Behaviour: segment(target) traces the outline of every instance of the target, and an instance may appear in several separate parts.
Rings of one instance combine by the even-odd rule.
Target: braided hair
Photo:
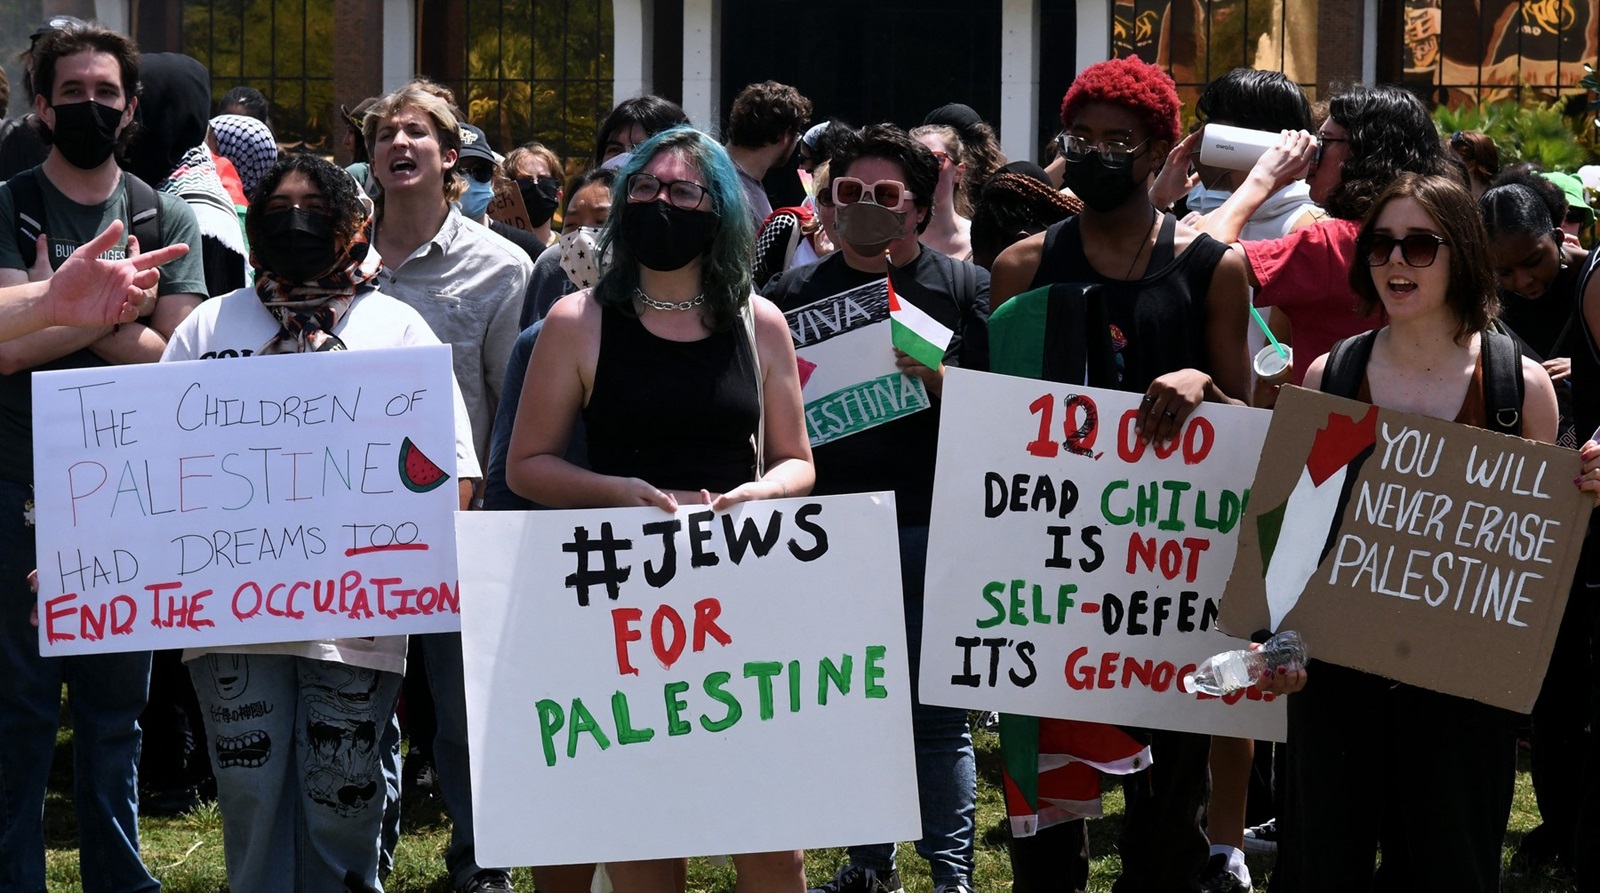
[[[1043,230],[1055,222],[1081,212],[1083,205],[1078,198],[1061,193],[1049,184],[1026,174],[1002,172],[991,177],[982,188],[979,201],[972,216],[971,237],[974,261],[988,269],[998,254],[1021,238]]]

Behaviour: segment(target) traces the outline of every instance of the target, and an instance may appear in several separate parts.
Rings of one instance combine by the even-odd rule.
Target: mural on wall
[[[1134,55],[1168,69],[1180,88],[1197,88],[1237,66],[1283,71],[1299,84],[1316,83],[1316,14],[1319,0],[1115,0],[1113,16],[1112,52],[1115,57]]]
[[[1584,74],[1581,62],[1594,60],[1599,49],[1595,4],[1586,0],[1405,0],[1401,67],[1406,83],[1439,87],[1436,99],[1444,101],[1513,99],[1519,87],[1532,88],[1542,93],[1577,93],[1579,80]]]

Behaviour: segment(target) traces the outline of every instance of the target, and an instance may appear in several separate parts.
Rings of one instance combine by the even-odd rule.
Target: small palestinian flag
[[[1284,503],[1257,516],[1256,523],[1271,628],[1274,632],[1298,601],[1307,584],[1334,545],[1343,514],[1362,464],[1374,451],[1378,408],[1373,405],[1360,420],[1330,412],[1327,425],[1318,430],[1295,488]]]
[[[895,282],[896,267],[888,263],[888,298],[893,346],[931,369],[939,369],[954,333],[915,304],[901,295],[920,287],[912,281]]]

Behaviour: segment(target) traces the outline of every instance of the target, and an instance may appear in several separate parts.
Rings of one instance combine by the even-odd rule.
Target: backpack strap
[[[42,190],[37,180],[37,169],[31,168],[15,175],[6,183],[13,198],[14,218],[10,225],[16,236],[17,247],[25,269],[32,267],[36,259],[37,238],[45,231],[45,210]]]
[[[1377,329],[1339,340],[1331,348],[1323,370],[1320,388],[1323,392],[1350,399],[1357,399],[1377,334]]]
[[[1490,328],[1482,332],[1481,347],[1485,403],[1490,429],[1502,433],[1518,436],[1522,433],[1522,410],[1525,394],[1525,386],[1521,366],[1521,353],[1512,337]]]
[[[7,182],[13,198],[15,217],[13,228],[17,238],[17,246],[25,268],[32,266],[36,259],[36,243],[40,235],[46,232],[46,218],[43,192],[37,178],[37,169],[30,169],[19,173]],[[137,238],[144,249],[161,247],[161,220],[159,200],[154,189],[134,174],[123,172],[123,186],[127,203],[127,232]]]
[[[160,206],[156,191],[147,183],[131,173],[123,172],[123,185],[127,202],[127,232],[138,239],[142,250],[152,250],[162,246]]]

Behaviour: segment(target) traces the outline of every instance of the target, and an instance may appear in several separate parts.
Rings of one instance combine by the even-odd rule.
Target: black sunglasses
[[[1428,267],[1434,263],[1440,246],[1448,244],[1442,237],[1429,233],[1414,233],[1400,238],[1384,234],[1372,234],[1366,237],[1363,252],[1368,266],[1379,267],[1388,263],[1396,246],[1400,246],[1402,259],[1406,265],[1417,268]]]

